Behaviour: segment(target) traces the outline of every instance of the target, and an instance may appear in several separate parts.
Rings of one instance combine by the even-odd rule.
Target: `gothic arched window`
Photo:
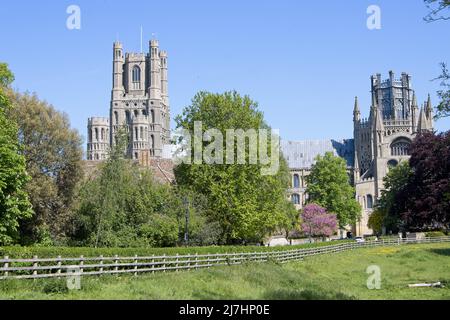
[[[398,165],[398,161],[394,159],[392,159],[387,162],[388,168],[393,168],[397,166]]]
[[[409,139],[403,138],[399,138],[401,139],[396,139],[391,145],[391,155],[394,156],[403,156],[410,155],[410,147],[411,143]]]
[[[99,141],[99,133],[98,128],[95,128],[95,140],[98,141]]]
[[[372,195],[368,194],[367,197],[367,208],[369,209],[373,208],[373,199]]]
[[[155,123],[155,114],[154,110],[151,110],[151,123]]]
[[[292,194],[291,199],[293,204],[298,205],[300,204],[300,195],[298,194]]]
[[[114,120],[116,125],[118,125],[118,120],[119,122],[118,117],[118,112],[116,111],[114,111]]]
[[[134,66],[132,70],[132,83],[133,89],[138,90],[140,89],[141,77],[141,70],[138,66]]]
[[[300,179],[298,174],[294,174],[293,181],[293,187],[296,188],[300,188]]]
[[[132,70],[132,82],[140,82],[141,78],[141,71],[139,67],[138,66],[134,66]]]

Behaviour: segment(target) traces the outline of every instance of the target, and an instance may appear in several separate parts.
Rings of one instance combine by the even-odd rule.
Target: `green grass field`
[[[445,244],[426,244],[362,249],[331,255],[311,257],[299,262],[293,262],[281,265],[272,263],[256,264],[228,267],[219,267],[198,271],[134,276],[118,276],[86,277],[82,279],[82,290],[68,292],[63,279],[31,280],[16,280],[0,281],[0,299],[450,299],[450,243]],[[378,265],[381,269],[381,290],[368,290],[366,284],[367,279],[366,268],[370,265]],[[439,281],[443,282],[446,288],[409,288],[407,284]]]

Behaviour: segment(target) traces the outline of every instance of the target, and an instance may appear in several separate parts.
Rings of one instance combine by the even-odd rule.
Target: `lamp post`
[[[189,202],[186,196],[183,201],[184,204],[186,209],[185,216],[185,228],[184,241],[186,246],[190,245],[189,244]]]

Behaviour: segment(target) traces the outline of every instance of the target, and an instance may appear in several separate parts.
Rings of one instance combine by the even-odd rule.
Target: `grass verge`
[[[64,279],[22,280],[0,281],[0,299],[450,299],[450,244],[424,244],[360,249],[337,254],[311,257],[303,261],[284,264],[267,263],[259,264],[248,264],[230,267],[220,267],[197,271],[136,276],[124,276],[86,277],[82,279],[82,289],[78,291],[68,291]],[[369,265],[378,265],[381,270],[381,290],[368,290],[366,284],[368,276],[366,270]],[[408,284],[440,281],[445,284],[446,288],[408,288]]]

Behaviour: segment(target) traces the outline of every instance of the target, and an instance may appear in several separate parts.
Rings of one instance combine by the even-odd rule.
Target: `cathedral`
[[[398,80],[390,70],[388,79],[382,80],[381,75],[377,74],[371,77],[371,89],[372,101],[368,118],[362,118],[357,97],[355,101],[353,115],[354,130],[353,139],[338,141],[334,140],[314,141],[285,141],[281,143],[282,152],[288,162],[292,176],[292,185],[289,191],[291,199],[298,209],[302,208],[307,199],[305,178],[310,172],[316,156],[331,152],[345,159],[350,179],[356,190],[356,197],[362,208],[362,215],[360,221],[352,227],[354,235],[359,236],[369,235],[373,233],[367,226],[368,218],[372,212],[376,201],[381,195],[383,188],[383,180],[390,168],[395,167],[399,162],[409,159],[409,147],[416,134],[420,132],[433,130],[433,116],[430,98],[419,108],[415,94],[411,84],[411,76],[403,72]]]
[[[368,219],[383,188],[383,180],[390,168],[395,166],[401,161],[408,160],[410,144],[418,132],[433,130],[433,116],[430,98],[419,108],[409,74],[402,73],[400,78],[396,78],[391,70],[388,79],[382,80],[381,74],[371,76],[371,89],[372,101],[368,118],[362,118],[358,99],[355,98],[353,117],[354,132],[352,139],[334,140],[281,141],[281,151],[288,163],[291,172],[292,180],[288,195],[298,210],[307,202],[306,180],[317,156],[330,152],[345,159],[350,182],[355,187],[357,200],[363,209],[361,219],[355,226],[349,227],[357,237],[373,233],[367,226]],[[113,43],[113,57],[112,88],[109,117],[93,117],[88,119],[87,161],[93,162],[107,159],[110,148],[117,143],[117,132],[123,132],[127,136],[126,156],[144,166],[156,168],[163,180],[172,182],[174,178],[171,157],[172,149],[170,145],[170,112],[168,91],[167,52],[159,50],[158,40],[150,40],[148,53],[124,53],[121,42]]]
[[[126,133],[128,141],[126,153],[129,159],[133,159],[144,165],[149,165],[152,159],[167,158],[168,148],[170,137],[170,112],[168,90],[168,80],[167,53],[159,49],[158,40],[150,40],[148,53],[124,53],[122,44],[118,42],[113,43],[113,55],[112,90],[109,117],[93,117],[88,119],[87,161],[101,161],[107,158],[110,147],[117,143],[117,135],[118,131]]]

